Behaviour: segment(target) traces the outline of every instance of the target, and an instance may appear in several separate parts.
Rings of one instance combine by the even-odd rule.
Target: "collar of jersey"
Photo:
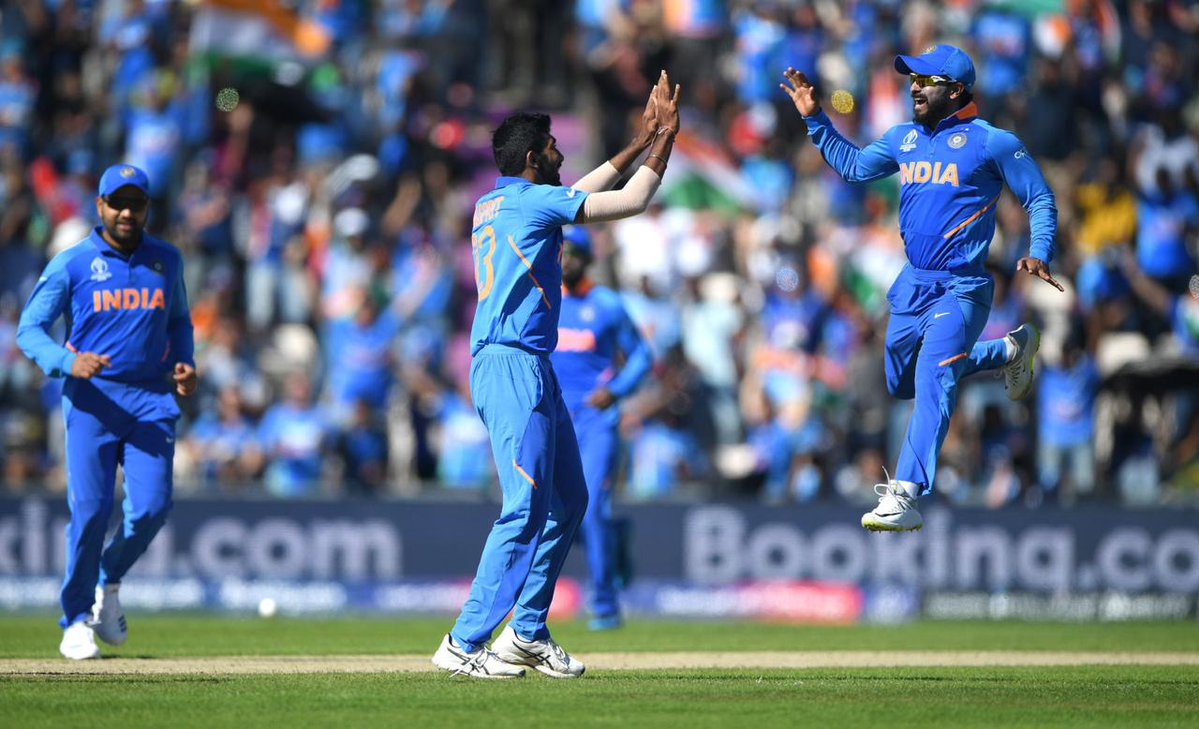
[[[521,177],[514,177],[502,176],[497,178],[495,188],[496,189],[514,184],[533,184]]]
[[[143,231],[141,243],[133,252],[127,255],[119,251],[107,243],[101,235],[102,226],[95,226],[88,237],[102,255],[109,255],[121,258],[126,260],[130,259],[145,248],[150,237]]]
[[[962,123],[966,123],[971,121],[978,117],[978,111],[976,103],[972,101],[953,114],[939,122],[933,132]]]

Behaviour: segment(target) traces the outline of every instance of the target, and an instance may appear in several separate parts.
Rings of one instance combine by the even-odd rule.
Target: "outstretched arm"
[[[804,74],[789,67],[783,75],[790,85],[780,84],[781,88],[788,94],[807,125],[808,134],[828,164],[848,182],[867,182],[894,174],[899,169],[886,140],[881,139],[861,149],[839,134],[826,114],[821,110],[816,98],[814,87]]]
[[[1036,276],[1054,286],[1061,292],[1065,289],[1049,273],[1048,263],[1053,260],[1057,225],[1057,213],[1055,197],[1038,166],[1018,139],[1011,133],[1004,132],[989,136],[987,145],[1002,177],[1029,215],[1031,240],[1029,255],[1017,261],[1017,270]]]

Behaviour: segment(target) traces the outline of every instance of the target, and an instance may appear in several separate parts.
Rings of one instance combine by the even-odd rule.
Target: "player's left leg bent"
[[[171,420],[137,423],[125,438],[123,446],[123,461],[125,477],[124,522],[105,550],[101,562],[100,586],[119,583],[136,561],[146,550],[165,522],[173,504],[173,461],[175,446],[175,422]]]
[[[549,510],[528,578],[517,600],[512,626],[520,637],[527,640],[545,640],[550,635],[546,622],[558,577],[587,508],[588,494],[580,458],[577,440],[570,416],[551,372],[554,384],[553,392],[556,416],[553,469],[549,484],[552,490]]]
[[[923,345],[916,364],[916,388],[915,407],[898,461],[896,479],[920,485],[920,495],[927,495],[933,488],[939,451],[947,434],[951,417],[956,406],[959,380],[967,370],[969,356],[989,314],[989,307],[946,293],[940,302],[924,314],[924,334]]]

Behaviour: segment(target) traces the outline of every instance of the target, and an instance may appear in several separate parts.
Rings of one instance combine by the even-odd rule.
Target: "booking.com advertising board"
[[[838,623],[905,620],[920,616],[950,619],[1008,618],[1094,620],[1195,617],[1199,580],[1199,512],[1192,510],[1133,511],[1098,508],[993,511],[929,508],[924,531],[912,534],[871,534],[858,527],[859,511],[831,506],[778,507],[726,505],[644,505],[622,509],[629,523],[633,576],[623,597],[629,615]],[[214,501],[181,499],[154,544],[126,579],[122,601],[138,609],[253,611],[269,597],[283,614],[323,614],[350,611],[386,614],[455,614],[464,601],[483,542],[499,507],[490,503]],[[56,606],[64,562],[64,528],[68,515],[63,498],[0,499],[0,610],[40,610]],[[553,609],[562,618],[586,611],[586,571],[580,548],[575,548],[561,580]]]

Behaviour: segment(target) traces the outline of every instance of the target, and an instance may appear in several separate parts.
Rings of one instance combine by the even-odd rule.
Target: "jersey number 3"
[[[478,292],[478,301],[483,301],[490,295],[495,281],[495,274],[492,260],[495,254],[497,245],[496,235],[492,226],[488,225],[479,232],[472,234],[472,250],[475,261],[475,275]]]

